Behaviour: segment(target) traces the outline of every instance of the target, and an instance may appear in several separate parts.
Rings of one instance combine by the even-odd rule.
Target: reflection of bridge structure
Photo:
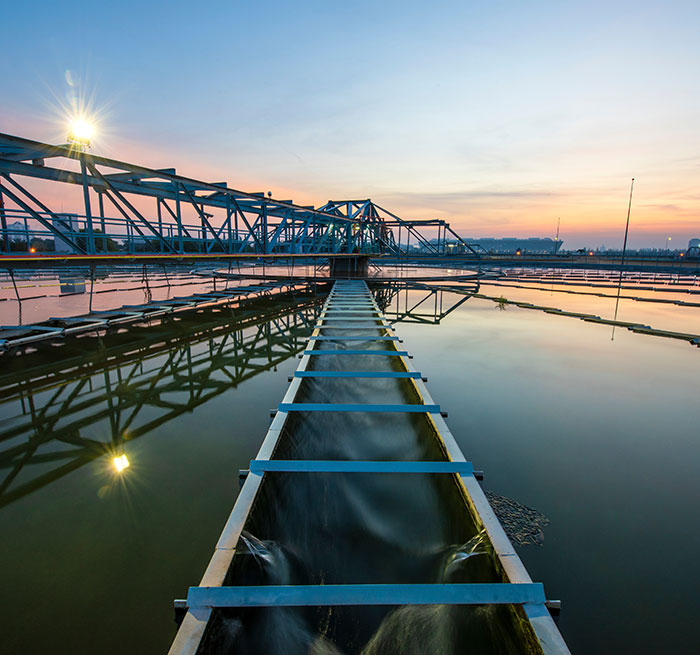
[[[454,287],[411,281],[394,280],[383,284],[375,289],[375,296],[379,305],[383,308],[385,317],[392,322],[419,323],[424,324],[438,324],[480,290],[478,281],[471,283],[463,283],[458,287]],[[454,295],[456,291],[460,295]],[[445,298],[447,293],[447,303]]]
[[[167,322],[149,326],[143,321],[100,334],[94,331],[64,336],[57,351],[55,339],[44,347],[37,341],[31,351],[16,349],[3,356],[3,372],[0,378],[0,406],[5,417],[0,423],[0,469],[4,471],[0,485],[0,507],[45,486],[101,456],[118,454],[126,441],[140,437],[264,371],[270,370],[302,350],[321,309],[322,298],[304,290],[248,299],[236,307],[208,306],[195,313],[170,314]],[[436,324],[472,296],[452,297],[445,306],[442,296],[446,289],[419,283],[379,284],[375,291],[378,304],[388,309],[387,316],[395,321]],[[104,432],[104,440],[85,436],[97,426]]]
[[[288,294],[281,301],[255,301],[231,314],[215,311],[179,319],[177,323],[156,328],[134,327],[128,332],[105,337],[89,336],[76,337],[61,349],[61,358],[41,350],[23,355],[5,367],[0,382],[0,402],[5,418],[1,423],[0,467],[5,471],[0,487],[0,507],[48,484],[103,455],[119,453],[126,439],[132,440],[188,412],[263,371],[270,370],[302,350],[320,310],[321,299],[308,294]],[[104,440],[86,436],[102,431]]]

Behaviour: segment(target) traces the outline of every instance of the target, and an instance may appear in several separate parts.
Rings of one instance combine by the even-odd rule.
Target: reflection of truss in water
[[[438,285],[406,280],[395,280],[373,288],[378,303],[382,308],[385,315],[390,321],[399,322],[438,324],[448,315],[468,300],[471,296],[479,291],[479,284],[477,280],[472,283],[463,283],[457,286]],[[445,303],[444,293],[448,293],[448,304]],[[459,298],[453,294],[456,292],[464,297]]]
[[[0,468],[6,471],[0,484],[0,507],[44,486],[104,454],[119,455],[126,435],[132,440],[193,409],[259,373],[272,369],[303,349],[321,308],[321,298],[308,295],[295,296],[289,293],[285,302],[253,302],[253,307],[207,312],[169,326],[133,328],[127,334],[118,334],[111,337],[83,337],[75,339],[74,346],[62,345],[58,361],[54,353],[41,351],[19,357],[0,378],[0,404],[4,418],[0,424]],[[85,432],[105,435],[105,440],[88,437]]]
[[[5,418],[0,421],[0,469],[5,471],[0,484],[0,507],[44,486],[100,456],[121,454],[125,439],[132,440],[193,409],[259,373],[271,369],[303,349],[321,307],[321,298],[307,293],[282,293],[274,300],[246,300],[238,307],[211,307],[199,313],[176,315],[159,324],[143,324],[104,336],[87,334],[64,341],[61,346],[5,355],[3,373],[0,377],[0,407]],[[477,286],[458,285],[463,297],[451,296],[447,306],[442,296],[450,287],[403,280],[383,283],[374,289],[379,305],[386,308],[387,316],[397,321],[437,324],[479,290]],[[93,438],[85,433],[102,434],[104,439]],[[434,312],[424,311],[431,304]]]

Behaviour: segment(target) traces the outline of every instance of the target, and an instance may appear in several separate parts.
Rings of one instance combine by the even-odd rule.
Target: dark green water
[[[3,378],[36,376],[22,403],[16,391],[4,385],[0,410],[2,498],[0,554],[5,592],[2,596],[3,653],[165,653],[173,636],[172,602],[199,580],[238,491],[237,470],[254,457],[269,424],[268,410],[280,401],[296,364],[294,344],[274,336],[288,329],[266,320],[262,319],[232,330],[185,325],[175,337],[167,330],[133,354],[137,341],[118,348],[112,364],[92,358],[91,370],[67,372],[63,379],[47,379],[62,367],[48,363],[56,354],[37,356],[16,367],[2,366]],[[449,411],[449,426],[468,458],[487,473],[484,487],[542,511],[550,519],[543,546],[518,549],[533,579],[544,582],[549,597],[563,600],[560,628],[573,653],[696,653],[692,620],[700,530],[695,515],[700,497],[697,383],[699,350],[683,343],[618,330],[612,342],[609,327],[513,308],[502,311],[488,301],[471,299],[437,325],[402,323],[397,328],[436,401]],[[126,453],[131,466],[117,476],[111,456]],[[590,299],[589,310],[602,314],[601,299]],[[115,431],[132,437],[122,442],[112,440]],[[111,443],[107,452],[93,442]],[[304,326],[297,324],[300,348]]]

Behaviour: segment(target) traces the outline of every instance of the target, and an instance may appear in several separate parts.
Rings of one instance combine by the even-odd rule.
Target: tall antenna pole
[[[619,303],[624,267],[630,220],[632,196],[634,184],[634,178],[632,178],[630,192],[626,224],[620,268],[620,273],[618,286],[618,290],[615,308],[614,320],[617,320]],[[612,341],[614,338],[614,330],[615,326],[613,324]]]
[[[558,217],[557,228],[555,240],[555,244],[554,248],[555,248],[554,252],[556,255],[558,248],[557,248],[559,240],[560,222],[560,217]]]

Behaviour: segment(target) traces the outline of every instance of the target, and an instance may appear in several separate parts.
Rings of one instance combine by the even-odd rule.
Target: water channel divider
[[[175,601],[175,605],[186,612],[168,655],[196,655],[213,612],[216,607],[259,607],[309,605],[313,606],[352,604],[356,605],[461,604],[516,604],[521,606],[545,655],[571,655],[551,616],[542,585],[532,581],[491,507],[473,471],[467,472],[470,467],[427,388],[420,372],[416,370],[407,351],[393,351],[392,355],[399,357],[408,378],[424,404],[404,405],[358,405],[323,403],[296,403],[295,399],[305,377],[375,377],[374,371],[341,372],[307,370],[312,357],[325,354],[350,355],[378,354],[383,351],[347,350],[322,351],[312,348],[304,351],[299,365],[272,421],[255,460],[251,461],[252,473],[247,476],[199,585],[189,589],[187,601]],[[304,411],[303,406],[322,407],[327,411],[342,411],[338,407],[357,407],[356,411],[386,411],[387,407],[401,408],[393,411],[421,411],[432,425],[446,457],[444,464],[462,468],[452,471],[474,518],[479,521],[489,539],[508,582],[496,583],[353,585],[224,586],[224,582],[245,524],[266,475],[276,473],[271,467],[297,466],[296,472],[301,473],[300,467],[312,465],[306,460],[291,462],[271,459],[290,411]],[[380,313],[374,327],[348,329],[393,329],[383,316],[364,281],[335,282],[312,336],[317,338],[326,325],[328,305],[342,296],[348,297],[347,288],[362,289],[351,296],[364,299]],[[353,462],[357,473],[366,466],[390,467],[397,462]],[[417,464],[430,466],[437,462],[401,462],[406,473]],[[313,466],[330,468],[330,463],[318,461]],[[401,377],[388,372],[381,372],[381,377]],[[339,462],[335,466],[351,466],[348,462]],[[559,601],[549,601],[555,607]]]

